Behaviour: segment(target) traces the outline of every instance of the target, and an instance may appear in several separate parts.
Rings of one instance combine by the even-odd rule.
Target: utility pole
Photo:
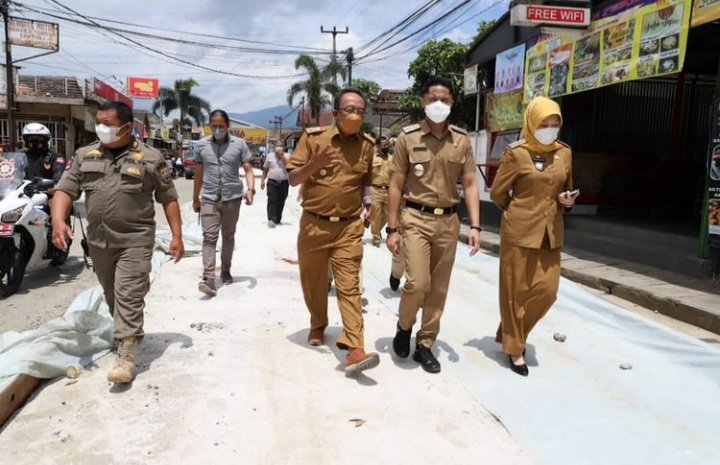
[[[346,50],[346,58],[348,65],[348,87],[352,87],[352,64],[354,60],[354,54],[353,47],[351,47]]]
[[[281,116],[275,116],[274,119],[269,121],[270,123],[274,125],[274,131],[277,135],[278,139],[281,137],[282,133],[282,129],[283,117]],[[278,129],[279,127],[279,131],[278,133]]]
[[[9,134],[9,150],[14,151],[17,144],[17,137],[14,118],[14,90],[13,73],[11,49],[12,47],[9,40],[9,2],[5,0],[0,1],[0,13],[3,17],[5,32],[6,75],[7,120],[7,125]]]
[[[338,30],[334,25],[332,30],[325,30],[323,26],[321,26],[321,33],[328,33],[332,34],[333,38],[333,45],[332,62],[337,62],[336,51],[336,38],[337,34],[348,34],[349,30],[346,25],[345,31]],[[333,84],[337,86],[337,76],[335,72],[333,72]]]

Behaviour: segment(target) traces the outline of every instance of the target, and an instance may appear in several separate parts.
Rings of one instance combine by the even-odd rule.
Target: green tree
[[[161,107],[164,116],[168,116],[173,111],[180,110],[180,121],[185,123],[188,117],[195,121],[197,125],[203,124],[211,110],[211,107],[209,102],[192,93],[192,89],[200,84],[193,78],[176,80],[172,88],[162,86],[159,90],[159,96],[153,104],[152,109],[153,113],[157,115]]]
[[[475,36],[472,38],[471,43],[472,44],[476,43],[480,37],[482,37],[490,28],[494,26],[496,21],[494,20],[489,21],[481,20],[478,25]]]
[[[327,82],[332,82],[335,77],[340,77],[342,82],[346,82],[347,74],[348,70],[346,65],[338,59],[338,55],[332,56],[330,62],[326,66],[322,68],[321,74],[323,79]],[[331,92],[334,99],[337,92]],[[338,90],[340,87],[338,84]]]
[[[310,111],[311,123],[317,124],[322,107],[333,103],[331,96],[335,95],[339,90],[338,86],[327,80],[313,58],[308,55],[302,54],[295,60],[295,69],[304,69],[308,74],[307,79],[293,84],[289,89],[287,95],[287,101],[289,106],[294,106],[294,102],[296,97],[301,94],[305,94],[305,103]]]
[[[368,108],[373,108],[376,102],[382,89],[380,85],[376,82],[370,80],[360,79],[354,79],[351,86],[362,92],[365,97]]]
[[[408,75],[413,81],[412,85],[405,93],[400,101],[401,108],[408,111],[413,120],[418,121],[425,118],[420,101],[422,87],[429,77],[435,75],[451,80],[453,87],[454,103],[450,119],[454,124],[465,125],[467,117],[464,106],[463,79],[465,54],[469,51],[467,45],[457,43],[447,38],[440,41],[430,40],[419,49],[417,58],[410,63],[408,70]]]

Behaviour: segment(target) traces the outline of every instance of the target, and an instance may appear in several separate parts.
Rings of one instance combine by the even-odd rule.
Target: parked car
[[[195,156],[195,152],[187,152],[184,157],[183,165],[184,169],[184,175],[186,179],[193,179],[195,174],[196,166]]]

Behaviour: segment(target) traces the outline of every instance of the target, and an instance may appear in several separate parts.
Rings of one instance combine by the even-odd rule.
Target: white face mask
[[[111,144],[118,141],[121,137],[118,137],[119,127],[110,127],[104,124],[100,124],[95,126],[95,131],[98,138],[102,144]]]
[[[451,106],[440,101],[436,101],[432,103],[425,106],[425,113],[428,118],[435,123],[441,123],[445,121],[449,115],[451,111]]]
[[[213,137],[217,140],[219,140],[224,139],[227,135],[227,129],[224,128],[214,127],[213,126],[212,131]]]
[[[557,136],[559,132],[560,128],[558,127],[547,127],[539,129],[534,132],[534,136],[537,141],[544,145],[550,145],[557,140]]]

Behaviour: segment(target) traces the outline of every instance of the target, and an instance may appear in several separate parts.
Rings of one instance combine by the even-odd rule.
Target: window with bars
[[[50,144],[52,150],[61,154],[65,155],[66,147],[65,121],[43,120],[21,116],[15,120],[16,134],[17,140],[21,142],[22,130],[25,125],[31,123],[39,123],[44,125],[49,129],[52,136]],[[0,119],[0,142],[4,145],[9,143],[10,135],[8,129],[8,123],[7,119]]]

